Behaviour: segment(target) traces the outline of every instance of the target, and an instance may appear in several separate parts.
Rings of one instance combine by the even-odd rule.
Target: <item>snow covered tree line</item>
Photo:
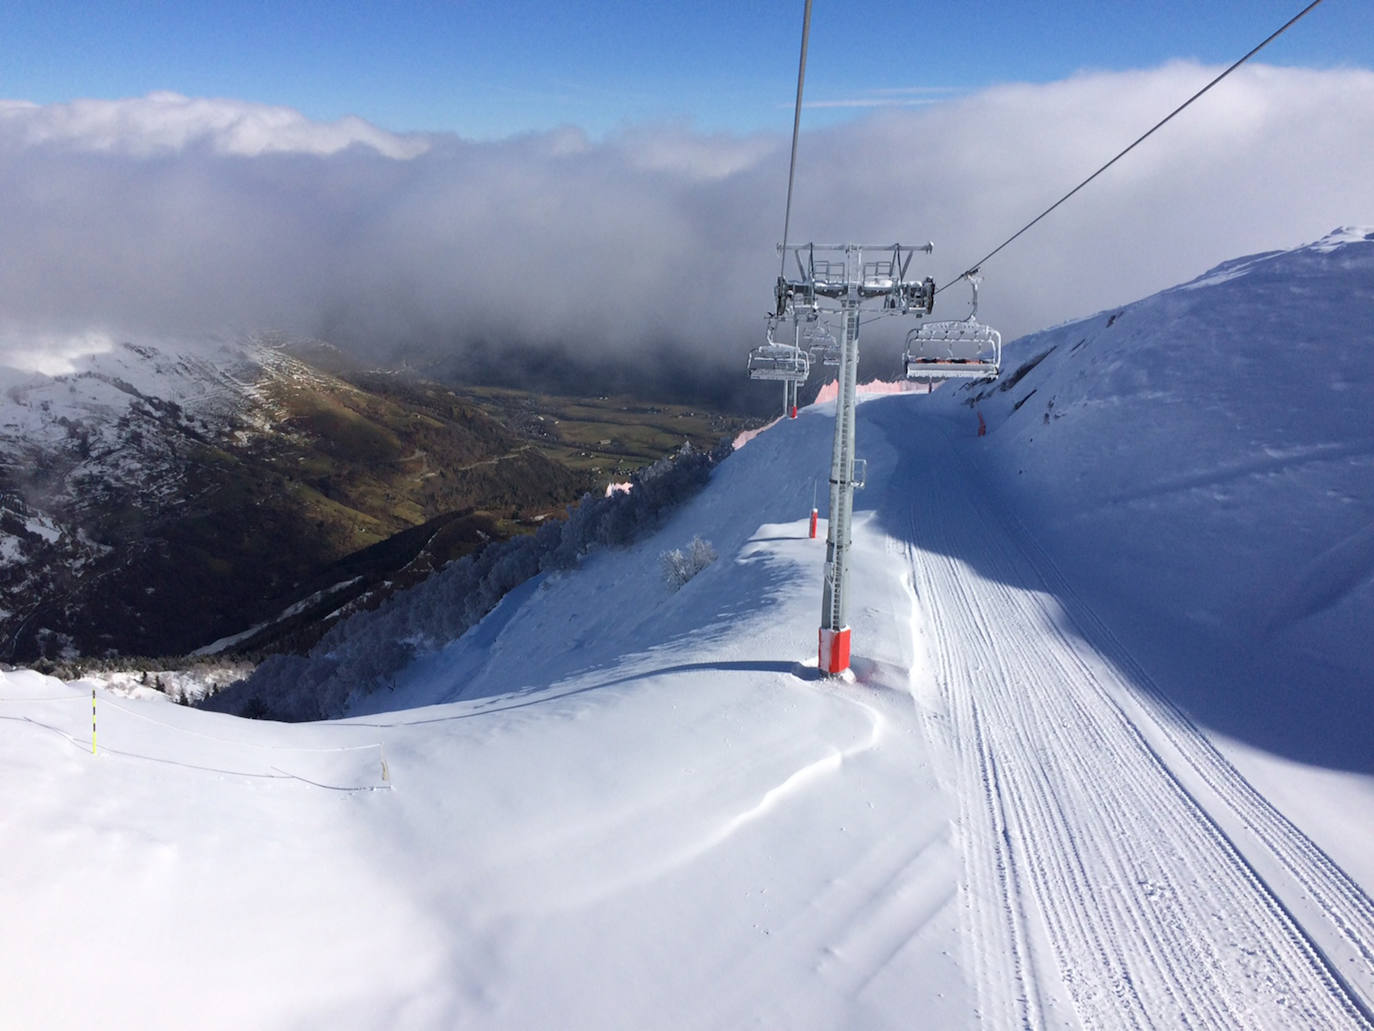
[[[439,648],[475,625],[511,590],[542,571],[574,568],[584,556],[598,549],[628,544],[658,525],[666,515],[705,485],[713,467],[733,450],[728,438],[708,453],[688,445],[632,475],[632,490],[604,496],[584,495],[565,521],[549,520],[533,534],[490,543],[479,551],[457,560],[409,590],[395,594],[376,610],[357,613],[328,631],[307,655],[271,655],[249,676],[206,700],[203,707],[253,717],[295,721],[329,718],[343,712],[350,701],[381,689],[419,654]],[[698,562],[682,583],[715,558],[709,544],[697,538],[683,557],[683,570]]]
[[[699,536],[694,536],[688,545],[686,551],[676,548],[665,551],[660,557],[665,581],[671,589],[678,590],[715,560],[718,556],[711,544]]]

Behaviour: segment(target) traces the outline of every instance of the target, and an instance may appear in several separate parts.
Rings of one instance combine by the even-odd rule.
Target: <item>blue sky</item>
[[[352,114],[392,130],[445,130],[484,139],[572,124],[598,136],[628,125],[670,122],[709,132],[788,131],[803,4],[712,1],[673,4],[645,2],[556,3],[543,0],[430,3],[183,3],[85,4],[22,2],[7,4],[0,64],[0,97],[44,102],[140,96],[156,90],[290,106],[315,119],[330,120]],[[1000,82],[1047,82],[1079,71],[1152,67],[1174,57],[1228,64],[1302,7],[1300,0],[1104,2],[919,4],[905,0],[874,0],[863,5],[815,0],[807,88],[807,125],[822,125],[867,113],[873,105],[924,103]],[[1374,5],[1364,0],[1327,0],[1263,53],[1266,63],[1315,67],[1374,66]]]

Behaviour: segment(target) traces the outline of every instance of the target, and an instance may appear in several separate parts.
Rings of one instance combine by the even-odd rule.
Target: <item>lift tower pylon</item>
[[[930,254],[933,244],[915,248],[898,244],[870,246],[851,244],[825,246],[807,245],[779,248],[794,255],[799,278],[778,277],[776,317],[792,316],[794,320],[818,316],[822,311],[839,313],[842,323],[835,430],[830,471],[830,501],[818,657],[820,671],[836,675],[848,668],[850,659],[850,628],[847,622],[847,574],[852,535],[853,492],[856,486],[855,418],[860,310],[865,301],[879,301],[879,315],[927,315],[933,310],[935,287],[933,279],[909,280],[907,274],[916,249]],[[884,257],[865,262],[863,251],[884,253]]]

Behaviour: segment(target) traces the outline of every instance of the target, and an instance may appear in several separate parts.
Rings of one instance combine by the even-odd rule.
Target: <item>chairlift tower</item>
[[[866,301],[878,301],[878,315],[927,315],[933,310],[935,290],[933,279],[911,280],[906,277],[916,250],[932,253],[932,243],[917,248],[900,245],[804,245],[782,248],[785,268],[789,252],[796,262],[798,278],[779,275],[776,288],[776,320],[791,317],[799,326],[802,319],[818,317],[822,312],[839,313],[842,326],[838,372],[838,391],[830,476],[830,502],[818,655],[820,671],[836,675],[848,668],[850,657],[850,628],[846,620],[848,558],[852,540],[853,489],[863,485],[863,467],[856,477],[855,418],[858,348],[861,308]],[[865,262],[864,251],[881,252],[885,256]]]

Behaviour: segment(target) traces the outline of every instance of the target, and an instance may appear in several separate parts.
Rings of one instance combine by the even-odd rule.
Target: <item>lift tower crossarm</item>
[[[933,309],[934,283],[929,277],[915,282],[905,278],[915,252],[933,253],[933,243],[915,247],[898,244],[864,245],[859,244],[823,245],[808,243],[778,249],[793,252],[799,277],[792,279],[780,275],[776,286],[777,315],[781,317],[798,308],[818,310],[818,297],[836,300],[851,296],[863,300],[883,297],[886,311],[928,313]],[[866,252],[887,252],[887,258],[865,262],[861,258],[855,268],[850,269],[844,258],[817,258],[817,253],[841,255]]]
[[[788,245],[785,249],[794,252],[811,251],[843,252],[847,250],[872,251],[899,251],[903,253],[911,253],[920,252],[928,254],[933,253],[934,246],[932,242],[917,246],[897,243],[869,244],[848,243],[844,244],[820,244],[809,242],[805,244]],[[777,248],[780,254],[785,248],[780,243]]]

